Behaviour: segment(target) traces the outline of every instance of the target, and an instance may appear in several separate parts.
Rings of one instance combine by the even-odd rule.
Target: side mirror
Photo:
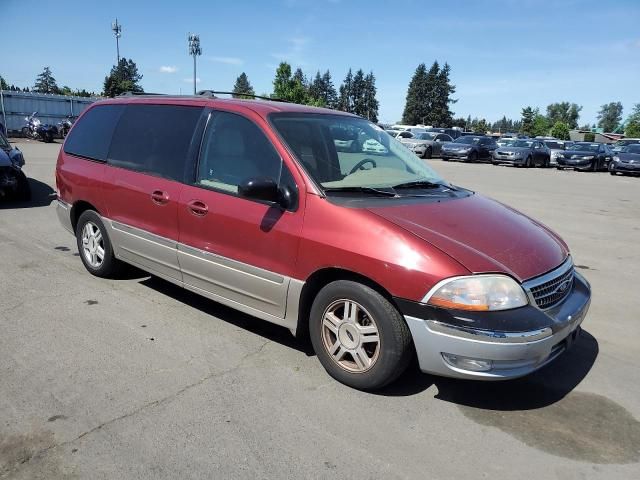
[[[266,202],[278,205],[284,209],[288,209],[296,204],[296,193],[286,186],[280,187],[273,179],[265,177],[253,177],[245,180],[238,186],[238,194],[242,197]]]

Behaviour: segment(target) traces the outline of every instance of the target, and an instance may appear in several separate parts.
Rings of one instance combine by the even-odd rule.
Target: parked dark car
[[[497,148],[493,153],[492,163],[495,165],[506,163],[521,167],[530,167],[535,166],[548,167],[550,164],[550,151],[543,141],[532,139],[519,139],[512,143],[511,145]]]
[[[27,178],[22,169],[25,163],[24,158],[21,151],[11,145],[4,135],[0,134],[0,199],[28,200],[30,197],[30,187]]]
[[[447,143],[442,146],[441,156],[442,160],[447,161],[450,159],[462,160],[466,162],[475,162],[481,160],[491,160],[493,151],[497,148],[497,144],[494,138],[483,136],[461,136],[453,142]]]
[[[439,133],[448,135],[454,140],[461,136],[461,130],[450,128],[430,127],[432,128],[426,128],[427,132]]]
[[[615,142],[611,147],[613,153],[615,154],[619,153],[622,149],[624,147],[635,144],[640,144],[640,138],[625,138]]]
[[[607,170],[610,161],[612,160],[613,154],[608,145],[600,143],[588,142],[577,142],[556,157],[557,164],[556,168],[560,170],[567,168],[572,168],[576,170],[593,171]]]
[[[640,174],[640,144],[631,144],[621,148],[617,155],[615,155],[609,165],[609,172],[613,175],[620,173],[624,175],[629,174],[637,175]]]

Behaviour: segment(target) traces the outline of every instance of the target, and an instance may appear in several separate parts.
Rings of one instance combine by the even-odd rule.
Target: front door
[[[284,318],[287,293],[295,267],[303,218],[303,204],[288,210],[240,197],[237,188],[247,178],[267,177],[296,189],[293,177],[270,141],[254,121],[242,115],[228,112],[213,111],[202,142],[195,182],[182,190],[178,208],[180,235],[178,249],[178,256],[185,286],[219,301],[251,313],[261,312],[279,318]]]

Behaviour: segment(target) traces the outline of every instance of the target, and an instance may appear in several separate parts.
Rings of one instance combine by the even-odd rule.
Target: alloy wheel
[[[360,373],[365,372],[373,367],[377,360],[380,352],[380,336],[376,322],[367,310],[360,304],[352,300],[340,299],[330,304],[324,312],[322,319],[322,343],[332,360],[343,369],[353,373]]]
[[[82,235],[82,254],[89,265],[94,268],[100,268],[104,260],[105,256],[104,240],[99,227],[92,222],[88,221],[83,228]]]

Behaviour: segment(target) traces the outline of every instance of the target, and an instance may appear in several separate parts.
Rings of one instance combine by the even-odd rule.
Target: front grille
[[[544,309],[552,307],[559,303],[571,292],[574,278],[574,268],[571,263],[569,269],[561,268],[557,275],[547,280],[545,275],[545,280],[543,283],[527,282],[533,285],[528,287],[538,307]]]

